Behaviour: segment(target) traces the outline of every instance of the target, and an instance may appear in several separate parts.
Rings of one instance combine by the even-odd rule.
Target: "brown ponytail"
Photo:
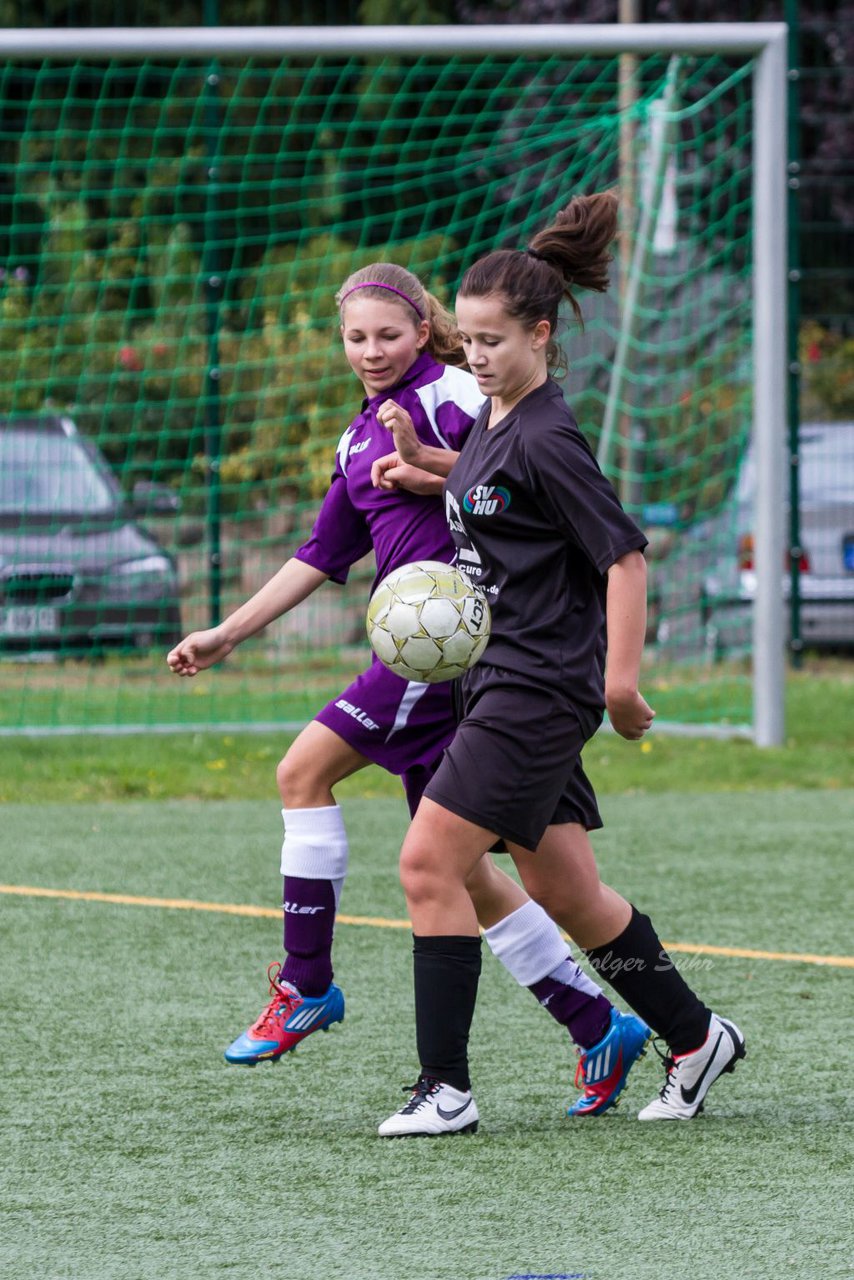
[[[603,293],[609,285],[610,246],[616,235],[618,196],[614,190],[575,197],[557,214],[552,224],[533,235],[527,250],[498,250],[479,260],[464,274],[459,291],[460,296],[480,297],[496,294],[502,295],[508,314],[532,329],[540,319],[548,319],[553,336],[548,349],[549,365],[557,364],[560,354],[555,339],[560,301],[564,298],[568,301],[577,320],[583,322],[582,312],[574,291],[581,288]]]

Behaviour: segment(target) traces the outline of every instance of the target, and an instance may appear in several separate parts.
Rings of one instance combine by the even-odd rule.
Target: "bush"
[[[814,322],[802,326],[799,347],[802,376],[802,417],[806,420],[835,420],[854,419],[854,339],[843,337]]]
[[[206,441],[208,410],[219,427],[223,510],[264,510],[283,501],[313,503],[327,486],[339,438],[359,400],[360,391],[342,355],[333,294],[350,272],[374,260],[393,259],[430,276],[431,286],[442,291],[434,266],[454,248],[440,235],[384,247],[359,248],[324,234],[301,244],[272,246],[255,268],[232,283],[232,301],[220,307],[215,338],[206,330],[213,316],[201,291],[202,263],[185,224],[177,223],[161,245],[142,251],[137,228],[130,220],[114,224],[110,252],[92,253],[84,206],[71,202],[57,212],[48,225],[37,286],[20,270],[0,282],[0,412],[68,411],[98,443],[129,489],[138,478],[166,481],[182,491],[188,511],[202,509],[208,476]],[[208,368],[216,355],[216,403],[209,401]]]

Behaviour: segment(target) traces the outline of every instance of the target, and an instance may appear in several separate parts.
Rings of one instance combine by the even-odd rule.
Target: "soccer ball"
[[[398,568],[387,575],[373,593],[367,611],[367,633],[372,649],[385,666],[405,679],[418,682],[436,683],[455,679],[477,662],[485,650],[490,635],[491,617],[487,599],[457,568],[440,562],[418,561]]]

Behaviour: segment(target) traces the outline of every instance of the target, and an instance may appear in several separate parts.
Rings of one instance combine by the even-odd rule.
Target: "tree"
[[[822,315],[831,326],[850,328],[854,307],[854,281],[850,273],[850,237],[854,227],[854,186],[849,161],[854,151],[854,116],[850,105],[854,98],[854,0],[814,0],[808,5],[796,5],[801,74],[799,79],[801,176],[799,189],[800,253],[804,277],[802,306],[805,314]],[[618,0],[457,0],[456,10],[459,20],[470,23],[612,23],[618,20]],[[789,7],[778,0],[641,0],[643,22],[748,22],[784,20]]]

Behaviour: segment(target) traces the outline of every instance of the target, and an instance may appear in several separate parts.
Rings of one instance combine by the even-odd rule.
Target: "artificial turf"
[[[748,1037],[748,1059],[710,1093],[705,1115],[687,1125],[641,1125],[633,1118],[664,1078],[653,1054],[633,1070],[623,1104],[612,1118],[569,1122],[573,1058],[563,1033],[487,954],[470,1050],[482,1129],[472,1138],[383,1142],[374,1133],[414,1077],[409,934],[405,928],[342,923],[336,934],[336,975],[348,999],[345,1022],[278,1063],[248,1070],[225,1066],[221,1050],[259,1011],[265,996],[264,969],[280,950],[277,920],[206,911],[0,894],[0,946],[4,1039],[0,1274],[52,1280],[193,1280],[220,1275],[249,1280],[504,1280],[509,1276],[577,1275],[589,1280],[771,1279],[852,1276],[846,1212],[852,1113],[843,1011],[853,977],[851,967],[717,955],[679,955],[687,975],[708,1002],[737,1021]],[[850,953],[850,847],[854,792],[844,791],[605,797],[606,829],[595,838],[604,877],[652,914],[665,938],[683,942],[837,957]],[[159,803],[3,806],[3,880],[5,884],[276,907],[279,821],[276,803],[172,801]],[[352,844],[352,870],[340,908],[346,916],[401,921],[405,907],[393,868],[406,814],[395,797],[349,795],[343,803]]]

